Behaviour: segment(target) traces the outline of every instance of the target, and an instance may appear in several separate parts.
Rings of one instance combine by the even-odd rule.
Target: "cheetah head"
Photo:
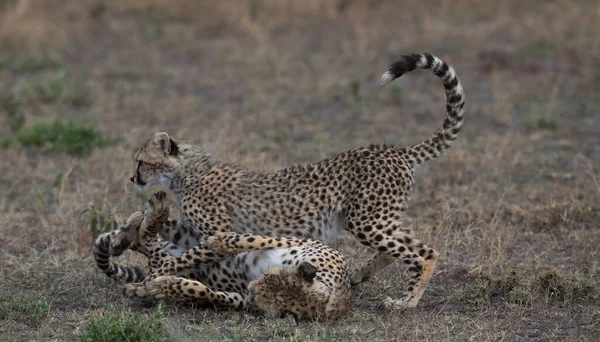
[[[155,185],[161,185],[168,190],[173,176],[181,165],[178,158],[179,152],[179,143],[173,139],[165,132],[159,132],[146,142],[134,155],[134,171],[133,175],[130,179],[135,185],[142,189]]]
[[[348,291],[332,289],[317,279],[318,268],[306,261],[297,267],[280,267],[270,269],[258,279],[250,283],[248,288],[254,300],[256,306],[271,317],[282,317],[290,313],[296,320],[320,320],[337,318],[347,311],[350,299]]]

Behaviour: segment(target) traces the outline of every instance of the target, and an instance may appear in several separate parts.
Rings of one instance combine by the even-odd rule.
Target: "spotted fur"
[[[106,275],[118,282],[128,283],[141,281],[146,277],[146,273],[140,267],[134,266],[124,267],[110,260],[110,256],[118,256],[131,245],[122,244],[120,251],[116,250],[111,250],[111,244],[114,238],[122,231],[133,229],[140,226],[143,219],[143,212],[137,212],[130,216],[124,225],[111,232],[104,233],[97,237],[93,246],[93,253],[96,264]],[[130,247],[135,250],[135,245]]]
[[[166,243],[156,236],[166,237],[161,229],[167,220],[169,209],[164,203],[165,193],[159,192],[150,199],[144,212],[134,213],[123,228],[111,235],[107,244],[111,247],[105,255],[119,255],[128,247],[149,257],[148,269],[140,277],[127,279],[141,282],[125,284],[125,294],[132,296],[179,300],[196,300],[239,309],[257,308],[270,315],[277,317],[288,312],[298,319],[330,319],[339,317],[350,308],[350,283],[345,258],[338,252],[316,240],[231,233],[219,233],[207,238],[194,248],[195,253],[183,263],[171,266],[176,270],[176,275],[153,277],[147,276],[171,257],[171,242]],[[136,227],[134,223],[140,221],[139,216],[143,216],[143,221]],[[175,255],[180,255],[181,249],[176,249]],[[111,263],[122,270],[127,268]]]
[[[462,86],[452,67],[437,57],[427,53],[402,56],[382,75],[381,82],[387,83],[414,69],[428,69],[441,79],[446,95],[446,115],[440,128],[428,139],[421,143],[407,147],[375,145],[353,149],[314,163],[291,166],[272,173],[253,171],[233,163],[220,160],[204,149],[175,139],[166,133],[157,133],[135,153],[134,174],[130,181],[143,188],[152,185],[160,185],[173,194],[181,213],[180,223],[193,236],[212,235],[222,232],[230,232],[326,239],[337,236],[342,229],[347,230],[361,243],[375,250],[376,254],[352,274],[352,285],[363,282],[394,261],[400,259],[408,268],[410,275],[405,293],[398,299],[388,298],[385,303],[391,308],[411,308],[416,306],[427,287],[440,255],[432,248],[419,241],[411,230],[402,224],[413,186],[413,178],[416,166],[441,154],[457,137],[463,124],[465,99]],[[158,270],[163,275],[170,275],[177,271],[172,265],[180,265],[196,253],[192,250]]]

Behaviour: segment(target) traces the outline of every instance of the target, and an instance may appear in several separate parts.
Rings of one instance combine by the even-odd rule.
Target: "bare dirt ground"
[[[118,142],[84,156],[12,145],[0,152],[0,295],[11,300],[42,301],[49,306],[39,317],[0,315],[0,340],[72,340],[81,338],[89,321],[114,306],[127,313],[151,313],[157,307],[123,299],[119,288],[96,270],[90,252],[93,236],[90,226],[93,214],[120,222],[140,206],[150,193],[136,194],[128,181],[134,149],[158,130],[205,146],[216,154],[249,167],[268,170],[327,157],[339,151],[371,143],[412,144],[426,139],[443,121],[443,89],[438,79],[426,72],[415,72],[386,87],[376,87],[379,76],[397,55],[429,50],[453,64],[464,84],[468,102],[464,131],[448,154],[419,168],[408,220],[419,238],[441,252],[441,262],[417,310],[390,313],[380,306],[385,296],[400,296],[404,273],[398,263],[356,289],[352,314],[337,322],[296,324],[290,319],[269,319],[249,313],[163,304],[168,335],[174,340],[358,340],[593,341],[600,336],[600,7],[596,1],[317,1],[197,1],[88,0],[40,1],[10,1],[0,3],[0,92],[5,95],[49,78],[64,69],[72,85],[57,101],[34,98],[24,101],[17,118],[4,106],[0,115],[0,136],[13,137],[11,127],[56,119],[90,125]],[[371,254],[346,236],[333,244],[357,263]],[[80,101],[79,89],[89,89],[87,101]],[[138,260],[129,254],[122,262]]]

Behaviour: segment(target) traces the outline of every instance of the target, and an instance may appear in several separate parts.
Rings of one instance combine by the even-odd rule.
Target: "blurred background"
[[[600,335],[600,272],[599,263],[600,229],[600,5],[597,1],[355,0],[119,0],[2,0],[0,8],[0,340],[61,339],[119,340],[123,329],[136,339],[165,338],[175,340],[328,340],[587,340]],[[401,296],[404,273],[398,264],[355,290],[354,312],[342,321],[301,325],[233,311],[211,310],[172,304],[158,308],[123,299],[119,287],[97,272],[89,251],[95,235],[115,227],[141,206],[151,192],[135,193],[127,181],[133,169],[132,152],[157,131],[204,146],[222,158],[265,171],[328,157],[340,151],[371,143],[413,144],[424,140],[438,128],[444,116],[444,91],[438,79],[424,71],[414,72],[384,87],[377,87],[379,76],[399,54],[431,51],[453,65],[463,83],[467,98],[465,127],[454,146],[441,158],[419,168],[407,221],[420,239],[440,251],[443,259],[416,311],[389,314],[380,305],[385,296]],[[358,264],[372,253],[345,237],[332,243]],[[131,253],[121,262],[143,262]]]

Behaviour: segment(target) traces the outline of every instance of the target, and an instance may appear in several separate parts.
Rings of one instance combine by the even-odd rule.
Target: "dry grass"
[[[0,95],[15,94],[26,85],[36,88],[64,68],[74,83],[90,89],[94,95],[83,107],[68,101],[22,101],[17,108],[7,101],[0,110],[0,136],[14,138],[13,127],[57,120],[86,124],[119,141],[113,146],[95,149],[87,157],[64,154],[48,154],[34,148],[16,147],[0,150],[0,294],[13,303],[27,298],[47,303],[51,313],[32,324],[33,318],[0,321],[1,340],[81,339],[89,321],[117,307],[125,315],[157,310],[123,299],[118,288],[96,271],[90,254],[92,217],[120,221],[143,204],[145,194],[134,194],[127,181],[133,149],[159,129],[203,145],[224,157],[254,168],[273,170],[285,165],[315,160],[345,149],[374,142],[403,145],[418,142],[430,135],[443,119],[443,91],[437,80],[427,73],[413,73],[388,88],[375,88],[379,74],[398,53],[429,50],[453,63],[465,85],[468,103],[465,129],[456,144],[444,157],[419,168],[408,221],[420,238],[440,251],[443,259],[417,311],[388,313],[379,306],[384,296],[400,294],[403,272],[397,265],[356,290],[353,314],[335,323],[294,325],[291,320],[272,320],[244,313],[165,304],[165,328],[174,340],[444,340],[591,340],[600,335],[600,258],[600,144],[600,99],[600,7],[593,1],[446,1],[229,1],[83,1],[17,0],[6,2],[0,13],[0,51],[10,51],[10,67],[0,68]],[[334,244],[355,262],[370,255],[346,236]],[[52,59],[52,68],[23,66],[23,61]]]

